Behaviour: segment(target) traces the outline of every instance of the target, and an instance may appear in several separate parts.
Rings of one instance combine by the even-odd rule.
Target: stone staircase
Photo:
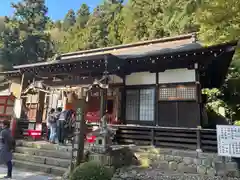
[[[71,161],[71,147],[69,146],[62,146],[50,144],[46,142],[42,141],[31,142],[25,141],[19,141],[18,140],[16,149],[13,155],[13,163],[15,167],[28,170],[41,172],[58,176],[62,176],[65,173],[69,166]]]

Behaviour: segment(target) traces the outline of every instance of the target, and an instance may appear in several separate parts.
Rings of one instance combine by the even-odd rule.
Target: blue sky
[[[102,2],[102,0],[46,0],[46,5],[47,5],[49,9],[48,16],[49,16],[54,20],[63,19],[63,18],[69,9],[73,9],[75,10],[79,9],[79,8],[82,3],[86,3],[89,5],[90,9],[92,9],[98,4]],[[20,0],[0,0],[0,16],[7,16],[13,14],[13,10],[11,7],[11,2],[17,2]]]

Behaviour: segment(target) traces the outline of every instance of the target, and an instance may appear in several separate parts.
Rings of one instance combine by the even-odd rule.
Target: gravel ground
[[[133,167],[129,168],[124,168],[117,171],[112,179],[113,180],[224,180],[223,177],[212,177],[202,176],[194,174],[181,174],[173,172],[165,172],[158,169],[141,169],[136,167]],[[227,180],[240,180],[240,178],[227,178]]]

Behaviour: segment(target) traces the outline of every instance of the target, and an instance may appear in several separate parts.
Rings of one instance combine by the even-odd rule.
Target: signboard
[[[226,125],[217,125],[217,135],[218,151],[218,155],[221,156],[236,157],[240,157],[240,126]]]

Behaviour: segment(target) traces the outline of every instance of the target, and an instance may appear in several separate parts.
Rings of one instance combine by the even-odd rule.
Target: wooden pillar
[[[196,127],[201,126],[202,122],[202,107],[201,102],[202,104],[201,99],[202,99],[201,96],[201,87],[200,80],[199,67],[198,63],[195,63],[194,66],[196,79],[195,83],[196,81],[196,101],[198,104],[198,116],[196,124],[198,126]]]
[[[121,99],[122,97],[121,102],[121,120],[123,124],[126,124],[126,76],[124,76],[126,75],[122,76],[123,82],[122,92]]]
[[[100,99],[101,97],[100,102],[100,118],[101,118],[105,115],[106,111],[107,101],[107,93],[108,89],[102,89],[101,87],[100,92],[100,97],[101,95]],[[104,84],[107,84],[108,83],[107,79],[105,79],[104,82]]]
[[[20,102],[21,100],[21,111],[20,109],[21,113],[21,116],[18,118],[24,118],[26,117],[25,114],[24,110],[26,106],[26,104],[27,98],[22,98],[21,96],[24,89],[27,88],[28,84],[28,77],[25,73],[23,74],[22,75],[21,85],[20,87],[19,96],[18,98]]]
[[[157,127],[159,124],[158,119],[159,121],[158,114],[158,109],[159,105],[158,107],[159,92],[159,74],[160,73],[156,72],[156,79],[155,94],[155,105],[154,114],[155,112],[154,116],[155,114],[154,120],[155,122],[154,123]]]
[[[200,80],[199,67],[198,63],[195,63],[194,65],[196,80],[196,100],[198,104],[199,109],[198,110],[198,116],[196,124],[197,126],[196,137],[197,135],[197,152],[202,152],[201,147],[201,133],[202,117],[202,105],[201,88]]]
[[[45,101],[44,103],[45,99],[45,94],[47,93],[40,91],[38,94],[38,104],[36,118],[36,122],[40,123],[44,120],[42,119],[43,117],[44,107]]]
[[[100,118],[102,118],[106,112],[106,101],[107,95],[106,97],[107,94],[106,89],[100,89],[100,97],[101,95],[100,100]]]

